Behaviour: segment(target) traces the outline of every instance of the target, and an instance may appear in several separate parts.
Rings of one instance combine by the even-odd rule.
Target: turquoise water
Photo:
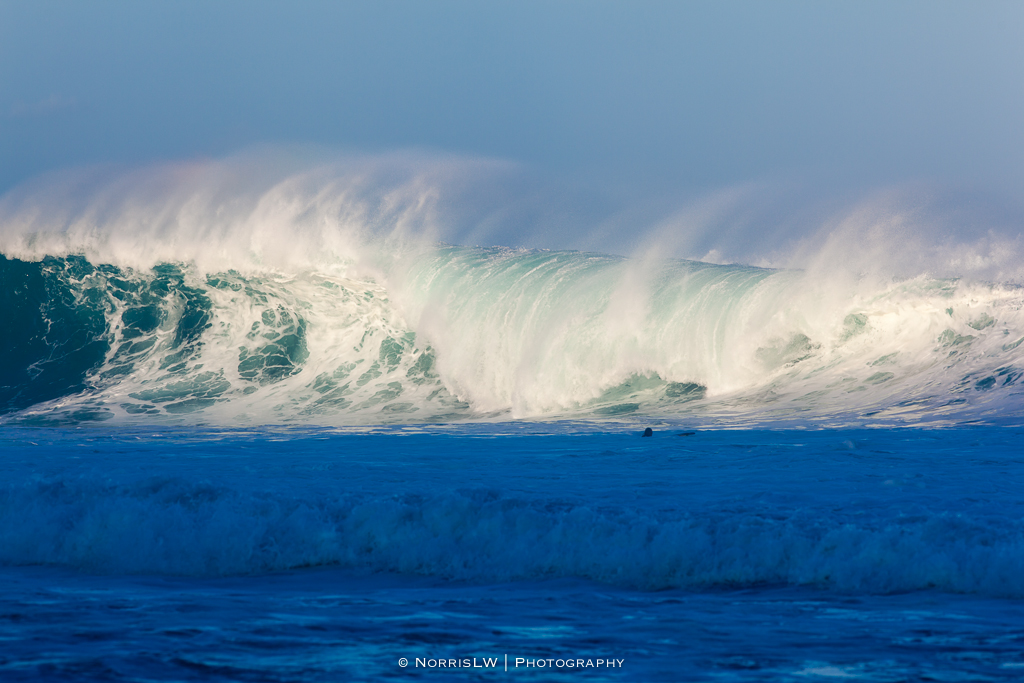
[[[350,262],[302,270],[199,271],[195,266],[166,262],[143,268],[91,262],[80,254],[29,261],[0,257],[1,315],[11,324],[1,350],[7,359],[0,380],[0,420],[12,424],[51,425],[110,421],[114,424],[359,425],[555,419],[628,420],[638,416],[705,426],[867,426],[1019,424],[1024,395],[1024,297],[1016,285],[920,277],[900,281],[841,283],[810,273],[670,260],[653,263],[597,254],[433,246],[374,256],[387,261],[369,274]]]

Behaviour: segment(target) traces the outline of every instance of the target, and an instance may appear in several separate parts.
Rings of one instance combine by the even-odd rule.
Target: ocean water
[[[782,269],[582,252],[458,246],[404,234],[409,208],[397,199],[369,218],[334,189],[303,200],[286,184],[253,198],[177,196],[165,203],[102,199],[60,216],[8,197],[0,208],[0,579],[0,678],[7,680],[220,681],[461,680],[797,681],[1024,680],[1024,291],[1012,281],[964,275],[844,273],[841,268]]]
[[[0,674],[6,680],[482,680],[525,679],[798,681],[805,680],[1019,680],[1024,674],[1024,462],[1020,428],[938,430],[698,430],[660,429],[649,439],[632,430],[599,431],[593,424],[557,423],[365,430],[293,429],[10,428],[4,431],[0,520],[0,571],[5,587],[0,604]],[[615,668],[568,669],[566,660],[620,660]],[[437,661],[484,663],[497,657],[500,667],[438,669]],[[545,669],[525,663],[551,659]]]

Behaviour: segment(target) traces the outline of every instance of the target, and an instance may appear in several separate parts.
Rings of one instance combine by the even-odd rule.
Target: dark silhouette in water
[[[653,435],[653,430],[649,427],[644,430],[642,437],[652,437]]]

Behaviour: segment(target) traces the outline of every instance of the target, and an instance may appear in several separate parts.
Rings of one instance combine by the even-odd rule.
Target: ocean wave
[[[497,174],[501,163],[478,160],[423,158],[398,155],[290,173],[246,160],[158,166],[122,176],[83,172],[26,186],[0,198],[0,318],[10,332],[0,342],[0,419],[52,425],[98,420],[263,424],[272,423],[355,424],[507,418],[619,420],[641,415],[705,424],[929,424],[1018,420],[1024,403],[1024,292],[1012,279],[1016,242],[987,236],[975,250],[910,238],[905,216],[856,216],[830,230],[822,245],[804,244],[782,269],[675,259],[656,252],[663,229],[637,258],[573,251],[452,246],[438,240],[461,209],[470,224],[487,223],[486,211],[471,208],[471,178]]]
[[[969,512],[869,517],[798,509],[704,507],[699,510],[659,510],[511,497],[487,488],[365,498],[353,493],[292,497],[278,491],[249,491],[167,475],[118,484],[91,479],[54,477],[4,486],[0,500],[0,562],[17,565],[48,564],[95,572],[206,576],[261,573],[327,565],[374,573],[391,572],[482,582],[578,577],[640,589],[741,587],[759,585],[805,585],[857,593],[885,593],[926,589],[1024,597],[1024,528],[1019,520]]]
[[[521,417],[615,419],[640,414],[744,425],[793,418],[838,422],[907,422],[1007,418],[1020,414],[1024,365],[1024,294],[1015,286],[921,277],[851,290],[831,291],[801,272],[678,261],[652,263],[599,254],[438,246],[422,247],[402,258],[400,268],[376,278],[321,272],[245,274],[235,271],[202,273],[187,265],[163,263],[144,270],[92,263],[81,256],[48,257],[32,262],[0,257],[1,315],[9,324],[0,389],[0,407],[10,418],[39,424],[112,419],[223,422],[373,423]]]

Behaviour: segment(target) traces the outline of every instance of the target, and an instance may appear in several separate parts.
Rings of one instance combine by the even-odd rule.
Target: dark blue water
[[[321,429],[97,428],[35,429],[7,426],[0,435],[0,677],[9,680],[312,680],[735,680],[1020,680],[1024,670],[1024,430],[992,427],[938,430],[703,431],[657,429],[652,439],[578,423],[518,423],[353,431]],[[486,660],[498,657],[496,669],[457,665]]]

